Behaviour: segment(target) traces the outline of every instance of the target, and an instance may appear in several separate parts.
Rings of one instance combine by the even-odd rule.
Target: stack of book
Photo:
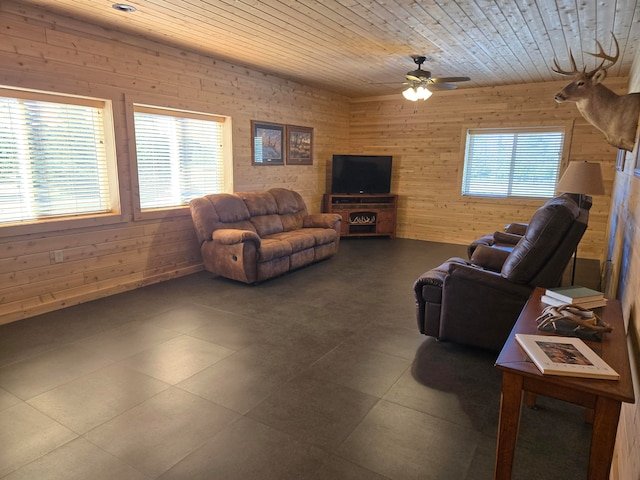
[[[570,304],[578,306],[583,308],[590,309],[602,307],[606,305],[607,301],[603,293],[595,290],[580,286],[569,286],[565,287],[549,288],[542,297],[542,301],[548,305],[557,306]]]

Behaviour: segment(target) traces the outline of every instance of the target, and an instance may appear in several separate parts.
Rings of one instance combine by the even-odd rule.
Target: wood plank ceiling
[[[579,66],[596,67],[596,60],[585,53],[597,51],[596,38],[607,51],[613,51],[612,31],[620,44],[620,60],[609,71],[609,76],[627,76],[640,40],[640,21],[639,0],[212,0],[120,0],[136,8],[136,12],[126,13],[112,8],[112,0],[23,0],[23,2],[111,29],[131,33],[309,85],[321,87],[353,98],[391,94],[401,91],[405,73],[416,68],[410,55],[424,55],[428,57],[425,67],[434,76],[469,76],[471,81],[458,84],[459,88],[551,81],[563,78],[551,71],[554,56],[564,68],[569,68],[568,57],[571,49]]]

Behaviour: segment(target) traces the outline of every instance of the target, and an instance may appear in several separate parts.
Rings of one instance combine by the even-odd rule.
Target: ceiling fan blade
[[[420,82],[424,79],[421,77],[420,77],[410,74],[414,72],[409,72],[409,73],[405,75],[406,79],[412,82]],[[426,77],[425,78],[426,80]]]
[[[429,88],[433,88],[446,90],[450,90],[457,89],[457,85],[450,84],[446,83],[438,83],[434,82],[432,83],[430,82],[428,86]]]
[[[470,81],[470,77],[441,77],[437,78],[431,78],[430,80],[434,83],[440,83],[457,82]]]

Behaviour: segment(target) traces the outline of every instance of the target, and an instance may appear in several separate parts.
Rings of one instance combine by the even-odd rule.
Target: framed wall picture
[[[309,127],[287,125],[287,164],[296,165],[313,165],[313,128]]]
[[[251,122],[252,130],[252,165],[283,165],[285,153],[284,146],[285,140],[285,126],[280,124],[276,124],[254,121]]]

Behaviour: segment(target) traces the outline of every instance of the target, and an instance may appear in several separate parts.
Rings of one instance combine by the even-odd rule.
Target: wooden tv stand
[[[352,236],[388,236],[395,239],[396,231],[397,199],[396,194],[325,194],[323,201],[323,211],[327,213],[336,213],[342,215],[341,236],[345,237]]]

